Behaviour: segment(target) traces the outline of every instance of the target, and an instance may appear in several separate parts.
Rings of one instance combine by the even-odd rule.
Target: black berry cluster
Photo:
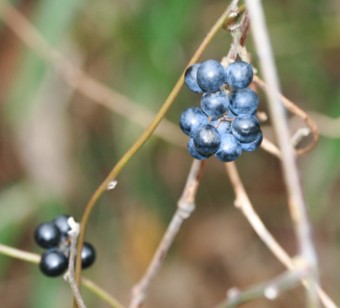
[[[70,248],[70,241],[68,233],[70,231],[70,227],[68,223],[69,215],[60,215],[52,221],[42,223],[35,228],[34,236],[36,243],[41,247],[48,250],[42,254],[39,266],[41,271],[47,276],[51,277],[55,277],[59,276],[65,272],[68,266],[68,260]],[[95,262],[96,254],[94,247],[90,243],[84,242],[83,248],[81,253],[82,267],[84,269],[89,267]]]
[[[205,159],[214,154],[217,159],[226,162],[233,161],[239,157],[243,151],[249,152],[253,151],[260,146],[263,136],[256,115],[258,104],[258,98],[256,93],[248,87],[252,81],[253,75],[253,68],[249,63],[242,61],[236,61],[230,64],[225,69],[218,61],[212,60],[207,61],[190,66],[185,73],[185,83],[188,88],[194,92],[202,94],[200,103],[201,107],[194,107],[186,109],[181,115],[179,123],[183,132],[190,137],[188,144],[188,151],[195,158],[201,160]]]

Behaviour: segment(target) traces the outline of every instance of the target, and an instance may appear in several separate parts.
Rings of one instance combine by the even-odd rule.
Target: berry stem
[[[149,126],[121,158],[113,168],[106,178],[95,191],[88,202],[83,213],[81,220],[81,228],[78,240],[78,245],[77,252],[78,250],[76,265],[76,281],[79,286],[81,269],[80,254],[85,236],[87,224],[91,213],[98,199],[106,190],[107,185],[110,181],[115,180],[118,175],[125,166],[130,160],[141,148],[153,133],[172,105],[183,85],[184,81],[184,76],[186,69],[185,69],[167,98],[164,102],[161,108]],[[220,16],[210,30],[188,63],[186,68],[198,61],[198,60],[204,51],[215,36],[222,27],[225,21],[229,16],[232,11],[235,12],[238,1],[234,0]]]
[[[70,253],[68,263],[68,269],[64,276],[64,278],[70,285],[73,295],[78,307],[81,308],[86,308],[86,306],[82,297],[78,286],[75,279],[74,270],[74,264],[76,252],[77,240],[79,234],[79,230],[80,228],[79,224],[74,221],[73,217],[68,218],[68,224],[70,225],[71,229],[68,233],[68,234],[70,238]]]

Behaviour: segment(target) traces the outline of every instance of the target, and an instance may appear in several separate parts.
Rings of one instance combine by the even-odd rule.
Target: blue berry
[[[261,131],[259,131],[254,141],[247,143],[240,143],[241,145],[242,150],[247,152],[251,152],[257,149],[261,144],[263,139],[263,135]]]
[[[243,114],[255,114],[257,110],[258,106],[259,103],[257,94],[252,90],[248,88],[244,88],[246,89],[237,90],[231,93],[230,98],[230,108],[232,112],[238,115]]]
[[[251,115],[238,115],[234,120],[231,125],[232,134],[237,138],[240,142],[247,143],[251,142],[255,140],[260,130],[260,126],[255,116]]]
[[[217,92],[224,83],[224,70],[223,66],[217,61],[215,60],[207,60],[201,64],[197,71],[197,82],[199,86],[203,91],[208,92]]]
[[[42,255],[41,258],[39,265],[41,271],[47,276],[51,277],[55,277],[59,276],[65,272],[68,266],[68,260],[66,256],[60,251],[56,249],[51,249],[53,250],[49,250]]]
[[[209,157],[211,155],[203,155],[197,152],[197,151],[194,144],[193,138],[190,138],[188,142],[187,147],[188,151],[192,157],[198,160],[203,160]]]
[[[96,253],[94,248],[90,243],[84,242],[83,247],[81,252],[81,256],[82,268],[85,269],[91,266],[94,262],[96,258]]]
[[[209,124],[202,126],[197,130],[193,136],[193,139],[196,151],[200,154],[204,156],[206,156],[211,155],[215,153],[219,147],[221,142],[221,137],[217,129],[213,126]]]
[[[232,134],[228,133],[222,136],[221,144],[215,155],[216,158],[224,162],[228,162],[236,160],[241,154],[242,150],[241,146],[239,142]]]
[[[39,225],[35,230],[34,237],[36,242],[40,247],[45,248],[50,248],[58,246],[60,242],[61,236],[61,234],[59,230],[56,225],[52,222],[47,222]]]
[[[180,117],[179,123],[182,130],[186,135],[192,136],[197,129],[202,125],[204,125],[208,123],[208,119],[207,117],[200,108],[196,107],[186,109],[184,112],[183,111]]]
[[[224,91],[219,91],[215,93],[207,93],[203,94],[201,101],[201,107],[203,111],[207,116],[212,118],[212,120],[214,120],[220,117],[228,111],[229,101],[229,99],[227,95]]]
[[[225,82],[231,87],[235,89],[242,89],[248,87],[252,80],[253,76],[253,70],[252,66],[248,63],[243,61],[236,61],[228,65],[228,66],[225,71]]]
[[[68,218],[71,216],[67,215],[61,215],[57,217],[52,222],[56,225],[60,232],[63,238],[68,236],[68,230],[69,232],[71,228],[70,227],[68,224]]]
[[[198,93],[202,93],[203,91],[199,86],[197,83],[197,71],[200,66],[200,63],[196,63],[187,68],[184,79],[186,86],[192,91]]]

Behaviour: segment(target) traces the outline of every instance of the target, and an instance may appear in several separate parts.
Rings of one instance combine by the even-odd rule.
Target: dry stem
[[[146,297],[149,286],[162,265],[167,254],[184,220],[190,217],[195,208],[195,199],[202,174],[204,165],[204,161],[194,160],[191,167],[184,190],[178,202],[178,207],[162,239],[144,275],[138,283],[134,287],[132,293],[132,299],[129,308],[136,308],[141,307]]]
[[[312,135],[312,142],[307,146],[303,148],[299,149],[295,151],[297,155],[301,155],[305,154],[313,149],[316,145],[318,141],[319,137],[318,127],[313,119],[303,110],[297,106],[297,105],[282,94],[277,92],[280,101],[286,109],[303,120],[311,131]],[[263,90],[268,92],[268,85],[260,78],[255,74],[252,81]]]
[[[302,269],[300,270],[291,271],[289,270],[269,281],[257,284],[245,290],[241,291],[236,288],[233,288],[227,291],[227,299],[223,303],[218,306],[220,308],[224,307],[229,308],[235,307],[238,305],[258,298],[265,297],[269,300],[274,300],[282,293],[297,286],[302,278],[306,275],[306,271]]]
[[[317,257],[312,238],[311,228],[307,213],[307,207],[303,195],[295,160],[293,148],[290,141],[287,119],[278,94],[280,91],[278,78],[271,46],[268,33],[266,26],[262,5],[260,0],[246,0],[246,4],[251,21],[251,28],[253,35],[255,45],[260,62],[260,66],[263,73],[264,79],[268,86],[266,90],[266,94],[268,99],[270,112],[282,157],[281,159],[285,182],[289,199],[289,207],[299,247],[299,252],[310,269],[310,275],[308,281],[310,285],[307,291],[307,296],[309,307],[319,307],[316,290],[318,278],[318,272]]]
[[[290,270],[295,270],[295,263],[291,258],[275,239],[263,223],[255,211],[250,201],[239,175],[236,167],[235,163],[231,162],[225,164],[226,170],[232,185],[236,197],[235,202],[235,206],[240,209],[247,220],[257,234],[260,238],[281,263]],[[328,308],[335,308],[337,307],[328,295],[322,290],[320,286],[317,286],[317,292],[320,299],[324,306]],[[306,288],[310,287],[307,281],[303,280],[303,284]]]
[[[69,258],[68,269],[66,273],[64,274],[64,278],[70,285],[74,298],[76,301],[79,308],[86,308],[86,306],[83,299],[81,295],[75,279],[74,268],[74,262],[77,250],[76,251],[77,240],[79,233],[80,227],[78,223],[77,224],[72,216],[68,220],[68,224],[71,228],[69,232],[68,233],[70,240],[70,253]]]

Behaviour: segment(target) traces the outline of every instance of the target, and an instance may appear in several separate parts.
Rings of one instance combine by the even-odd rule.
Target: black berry
[[[51,249],[53,250],[49,250],[42,255],[39,266],[41,271],[47,276],[51,277],[55,277],[59,276],[65,272],[67,268],[68,264],[68,260],[66,256],[60,251],[56,249]]]
[[[94,248],[90,243],[84,242],[81,254],[82,266],[83,269],[85,269],[91,266],[95,261],[96,257],[96,253]]]
[[[52,222],[47,222],[39,225],[35,230],[34,237],[36,242],[40,247],[45,248],[51,248],[56,247],[60,244],[61,234],[59,230],[56,225]]]
[[[61,215],[57,217],[53,220],[53,222],[59,230],[62,236],[68,236],[68,230],[69,232],[71,228],[70,227],[68,224],[68,218],[71,216],[67,215]]]
[[[193,141],[195,146],[196,151],[200,154],[204,156],[208,156],[213,154],[216,152],[220,145],[221,141],[221,137],[217,129],[213,126],[209,124],[202,126],[196,131],[196,132],[193,137]]]

